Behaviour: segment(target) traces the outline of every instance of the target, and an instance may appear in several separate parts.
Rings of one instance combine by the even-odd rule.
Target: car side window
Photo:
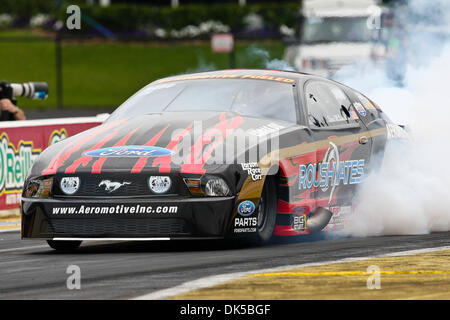
[[[351,102],[342,89],[335,85],[320,81],[312,81],[307,83],[305,89],[305,97],[307,109],[307,116],[311,128],[322,128],[339,126],[353,124],[357,123],[358,117],[355,112],[351,107]]]

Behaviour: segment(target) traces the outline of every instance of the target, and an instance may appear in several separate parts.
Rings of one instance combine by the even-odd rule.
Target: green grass
[[[149,43],[125,43],[97,41],[98,42],[63,42],[63,106],[68,108],[81,107],[116,107],[140,88],[154,80],[170,75],[215,69],[224,69],[229,67],[229,58],[227,54],[212,53],[209,42]],[[1,78],[10,82],[45,81],[49,83],[49,98],[45,101],[34,101],[22,98],[18,101],[23,108],[53,108],[57,105],[56,96],[55,47],[53,41],[3,41],[9,36],[36,36],[21,32],[11,32],[7,34],[0,32],[0,58]],[[263,54],[253,52],[250,48],[258,48],[267,51],[271,59],[281,59],[285,46],[280,42],[242,42],[238,41],[236,45],[236,68],[264,68],[266,59]]]

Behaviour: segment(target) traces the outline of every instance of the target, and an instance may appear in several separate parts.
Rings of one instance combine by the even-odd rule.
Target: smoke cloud
[[[271,59],[268,51],[255,46],[250,46],[247,50],[247,55],[254,61],[259,61],[265,69],[272,69],[288,71],[298,71],[284,60],[276,59]]]
[[[350,224],[345,229],[343,233],[354,236],[424,234],[436,231],[450,231],[450,167],[445,160],[450,158],[450,130],[448,129],[450,117],[449,81],[450,71],[450,46],[449,42],[450,26],[450,3],[446,1],[435,1],[413,0],[408,2],[406,23],[405,27],[408,31],[408,60],[405,76],[401,85],[386,77],[385,70],[375,69],[368,73],[358,74],[356,65],[347,67],[336,74],[338,80],[359,90],[374,100],[395,123],[407,125],[412,137],[406,141],[393,141],[388,144],[380,170],[367,176],[356,197],[357,204]],[[405,7],[397,10],[396,15],[404,14]]]

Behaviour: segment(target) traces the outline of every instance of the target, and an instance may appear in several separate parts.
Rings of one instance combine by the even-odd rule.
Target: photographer
[[[2,98],[4,99],[0,99],[0,108],[1,112],[0,117],[0,121],[21,120],[26,120],[25,112],[15,105],[7,98]]]
[[[17,105],[16,97],[24,97],[32,99],[37,99],[42,100],[47,98],[48,92],[48,84],[44,82],[10,83],[6,81],[0,81],[0,121],[21,120],[26,120],[26,117],[24,113]]]

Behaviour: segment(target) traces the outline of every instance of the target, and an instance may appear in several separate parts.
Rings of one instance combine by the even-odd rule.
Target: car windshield
[[[179,81],[148,85],[127,100],[112,114],[108,120],[130,117],[159,112],[169,111],[173,112],[182,111],[233,111],[243,115],[277,119],[296,123],[296,114],[293,84],[279,83],[274,81],[242,79],[209,79],[202,80]]]
[[[304,29],[303,40],[305,43],[326,42],[365,42],[370,41],[370,34],[369,29],[367,26],[367,21],[368,17],[328,17],[324,18],[318,17],[310,17],[305,20]]]

